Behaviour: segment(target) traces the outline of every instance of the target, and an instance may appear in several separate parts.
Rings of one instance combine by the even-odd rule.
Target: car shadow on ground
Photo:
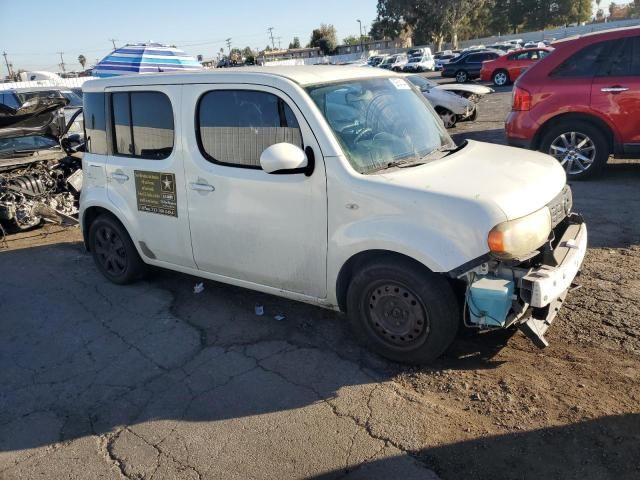
[[[390,363],[360,347],[353,338],[342,316],[327,310],[205,280],[203,293],[194,293],[193,286],[202,280],[187,275],[155,270],[147,281],[128,286],[114,286],[102,278],[81,243],[67,243],[10,251],[0,254],[0,271],[12,273],[1,278],[0,365],[0,452],[17,452],[90,435],[110,433],[120,426],[168,421],[167,437],[176,422],[217,422],[297,409],[336,398],[345,389],[363,389],[355,395],[365,402],[367,390],[403,372],[407,367]],[[508,340],[508,335],[466,335],[457,340],[448,353],[428,369],[470,369],[495,368],[501,364],[492,358]],[[256,317],[255,305],[262,306],[266,314]],[[286,317],[276,321],[276,313]]]
[[[429,448],[410,453],[416,458],[439,474],[443,480],[456,479],[511,479],[515,480],[562,479],[600,480],[605,479],[628,480],[637,479],[640,475],[640,414],[609,416],[573,424],[525,432],[486,437],[463,442]],[[364,464],[345,478],[394,478],[393,474],[400,462],[400,456]],[[312,478],[316,480],[327,480],[335,478],[338,472],[328,472]]]

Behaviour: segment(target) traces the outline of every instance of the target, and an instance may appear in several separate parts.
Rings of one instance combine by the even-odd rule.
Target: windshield
[[[71,91],[61,91],[62,95],[69,101],[67,107],[82,107],[82,98],[80,97],[75,93]]]
[[[438,86],[438,84],[420,75],[411,75],[407,77],[410,82],[416,86],[421,90],[434,88]]]
[[[52,138],[40,135],[29,135],[25,136],[8,138],[0,138],[0,156],[5,156],[14,153],[24,151],[30,151],[46,149],[50,149],[54,147],[58,147],[58,142]]]
[[[382,64],[391,64],[395,62],[396,58],[395,56],[390,56],[392,57],[387,57],[387,58],[383,60]]]
[[[424,157],[437,150],[455,146],[430,104],[404,78],[375,78],[320,85],[307,87],[307,91],[326,119],[343,148],[344,152],[354,169],[363,174],[371,173],[399,162],[408,163],[424,161]]]
[[[407,61],[410,63],[418,63],[423,61],[423,57],[412,57]]]

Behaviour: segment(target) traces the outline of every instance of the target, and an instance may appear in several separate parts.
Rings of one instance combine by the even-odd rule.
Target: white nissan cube
[[[86,149],[83,161],[85,180],[81,198],[81,223],[87,248],[93,255],[97,267],[112,283],[127,284],[142,278],[148,264],[345,312],[357,336],[381,355],[398,362],[426,363],[444,353],[461,326],[484,330],[520,328],[539,346],[547,345],[544,335],[571,288],[585,256],[587,241],[586,223],[572,211],[572,198],[563,169],[553,158],[540,153],[470,141],[455,146],[438,116],[420,92],[403,78],[382,69],[307,66],[230,69],[225,71],[123,76],[89,81],[83,85]]]

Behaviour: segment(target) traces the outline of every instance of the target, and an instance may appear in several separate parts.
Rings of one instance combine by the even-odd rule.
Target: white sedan
[[[429,101],[436,111],[442,120],[446,128],[454,128],[458,121],[474,121],[477,117],[478,111],[476,103],[453,92],[442,88],[436,83],[427,79],[421,75],[407,75],[406,79],[416,86]]]

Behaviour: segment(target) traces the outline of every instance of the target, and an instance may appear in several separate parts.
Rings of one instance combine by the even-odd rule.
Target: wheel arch
[[[125,225],[116,213],[102,206],[95,205],[86,208],[81,219],[82,223],[81,227],[82,227],[83,240],[87,251],[91,251],[89,241],[89,231],[92,224],[97,218],[103,215],[109,215],[116,220],[127,230]]]
[[[609,125],[605,121],[598,117],[587,113],[570,112],[555,116],[545,121],[535,134],[533,141],[533,149],[537,150],[541,147],[542,140],[549,130],[554,126],[561,122],[570,122],[581,121],[589,123],[601,129],[604,133],[608,143],[610,151],[613,154],[616,141],[615,138],[615,133]]]
[[[393,258],[412,263],[425,271],[432,272],[428,267],[419,261],[412,257],[395,251],[380,249],[365,250],[352,255],[342,266],[338,274],[336,282],[336,297],[339,309],[343,312],[347,311],[346,301],[349,285],[354,274],[365,264],[377,259],[388,258]]]

